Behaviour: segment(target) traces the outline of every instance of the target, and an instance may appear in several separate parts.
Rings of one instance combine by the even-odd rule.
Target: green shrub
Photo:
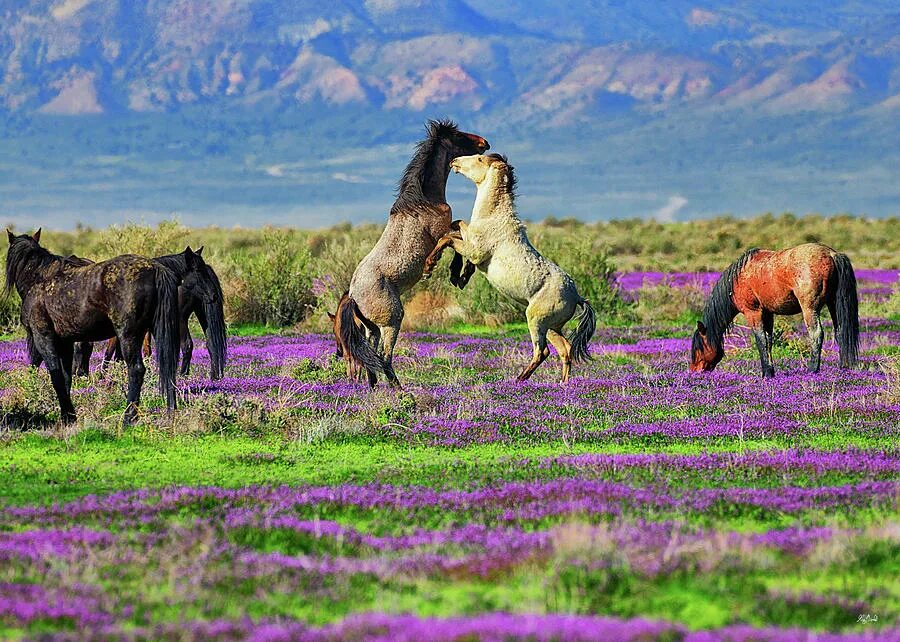
[[[8,295],[4,293],[0,293],[0,334],[6,334],[17,331],[20,326],[20,312],[21,304],[18,294],[13,290]]]
[[[226,292],[226,304],[230,321],[240,323],[261,323],[271,326],[289,326],[304,320],[316,306],[316,299],[312,291],[312,258],[308,249],[302,244],[292,243],[293,233],[284,230],[266,229],[261,247],[235,254],[233,269],[235,276]]]

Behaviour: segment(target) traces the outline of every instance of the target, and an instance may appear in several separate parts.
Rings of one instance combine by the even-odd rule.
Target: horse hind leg
[[[134,336],[119,334],[119,342],[128,371],[128,389],[126,401],[126,408],[123,418],[123,426],[133,424],[137,417],[141,391],[146,371],[141,351],[143,335]]]
[[[806,325],[811,349],[808,365],[808,371],[811,373],[816,373],[820,371],[821,353],[824,337],[824,331],[821,322],[819,311],[812,308],[804,308],[803,313],[804,321]]]
[[[393,354],[400,330],[400,320],[394,325],[380,327],[381,340],[383,351],[383,360],[385,375],[391,387],[400,388],[401,386],[392,366]]]
[[[528,325],[533,347],[533,356],[530,362],[517,377],[517,381],[524,381],[530,378],[533,373],[549,355],[550,351],[547,345],[547,329],[536,318],[528,318]]]
[[[73,357],[74,365],[74,374],[77,376],[88,376],[90,369],[90,360],[93,349],[93,343],[85,341],[76,344]]]
[[[547,338],[556,350],[562,365],[562,371],[561,384],[567,384],[569,377],[572,363],[571,352],[571,344],[562,334],[553,330],[548,330],[547,334]]]
[[[838,342],[840,335],[840,328],[838,323],[838,319],[836,306],[836,302],[830,299],[827,304],[828,309],[832,322],[835,342]],[[850,367],[844,347],[839,347],[840,353],[839,364],[841,368],[846,368]]]

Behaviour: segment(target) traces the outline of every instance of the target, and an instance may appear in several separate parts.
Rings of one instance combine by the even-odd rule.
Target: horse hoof
[[[769,370],[764,371],[763,376],[764,379],[771,379],[775,377],[775,373],[773,369],[769,369]]]
[[[61,422],[65,425],[70,425],[76,422],[76,415],[74,412],[70,413],[66,412],[61,414]]]

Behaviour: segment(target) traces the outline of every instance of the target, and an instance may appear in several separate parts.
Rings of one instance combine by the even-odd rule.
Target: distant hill
[[[2,216],[25,224],[37,216],[67,226],[77,218],[99,222],[176,212],[198,222],[326,224],[338,218],[379,220],[391,199],[391,188],[426,117],[451,115],[510,154],[522,177],[522,211],[531,217],[576,215],[585,218],[644,215],[661,218],[781,210],[899,214],[900,16],[896,2],[692,2],[647,0],[611,2],[369,0],[365,2],[286,0],[7,0],[0,9],[0,148],[4,159]],[[457,181],[452,186],[462,207],[471,190]]]

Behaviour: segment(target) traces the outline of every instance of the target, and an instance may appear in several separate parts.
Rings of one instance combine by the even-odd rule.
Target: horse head
[[[206,304],[211,304],[219,301],[220,295],[214,279],[210,277],[211,270],[202,258],[202,247],[195,253],[189,245],[182,254],[187,269],[182,281],[182,286],[188,291],[197,296]]]
[[[721,345],[717,347],[712,344],[709,340],[706,327],[702,321],[698,321],[697,328],[694,333],[692,338],[691,361],[689,368],[691,372],[708,372],[713,370],[722,359],[724,355],[724,349]]]
[[[454,172],[459,173],[468,178],[478,186],[492,175],[496,175],[499,185],[507,187],[510,192],[516,183],[513,167],[509,165],[506,157],[499,154],[491,154],[487,155],[477,154],[478,155],[463,156],[455,159],[450,163],[450,167]]]
[[[427,127],[429,139],[439,142],[447,148],[451,159],[460,156],[482,153],[490,149],[489,141],[478,135],[461,131],[454,122],[447,120],[430,120]]]

